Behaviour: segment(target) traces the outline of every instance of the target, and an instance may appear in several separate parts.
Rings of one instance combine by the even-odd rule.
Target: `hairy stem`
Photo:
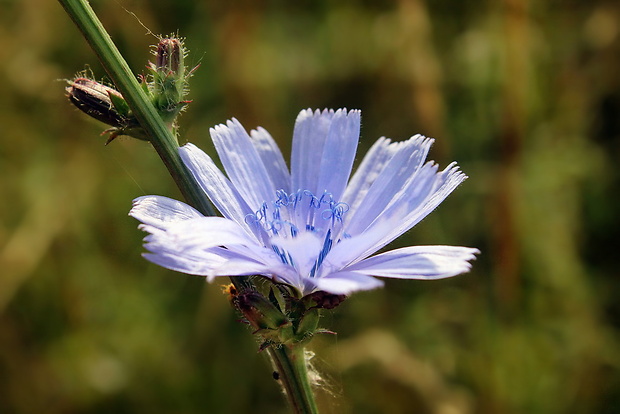
[[[274,366],[278,381],[281,385],[284,392],[295,414],[317,414],[318,412],[308,373],[307,362],[304,354],[305,350],[303,346],[289,347],[283,345],[278,347],[274,346],[268,348],[267,350]]]

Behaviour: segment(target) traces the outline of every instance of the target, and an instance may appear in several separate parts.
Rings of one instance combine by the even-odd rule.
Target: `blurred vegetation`
[[[456,159],[471,178],[427,219],[394,244],[452,244],[478,247],[483,251],[470,274],[435,282],[388,280],[385,289],[355,295],[325,317],[322,325],[339,333],[314,340],[317,368],[327,380],[321,399],[324,413],[545,413],[620,413],[620,301],[619,218],[620,176],[616,168],[620,154],[620,4],[613,1],[421,1],[194,1],[93,1],[93,6],[136,72],[143,72],[154,37],[143,27],[164,35],[178,30],[192,52],[190,60],[201,65],[193,79],[190,108],[181,118],[182,139],[210,150],[208,128],[235,116],[248,128],[263,125],[288,152],[295,115],[304,107],[361,108],[363,116],[361,151],[382,135],[402,140],[417,132],[438,138],[430,156],[444,165]],[[0,126],[0,413],[286,413],[268,364],[216,285],[159,268],[140,258],[142,234],[127,214],[132,199],[145,193],[180,197],[153,150],[146,143],[121,138],[106,147],[100,133],[104,128],[70,106],[63,96],[64,80],[88,66],[103,79],[101,67],[58,4],[41,0],[0,0]]]

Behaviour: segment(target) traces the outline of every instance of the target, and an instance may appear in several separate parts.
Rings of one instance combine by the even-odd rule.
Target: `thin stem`
[[[291,348],[283,345],[279,347],[270,346],[267,350],[277,373],[277,377],[295,414],[318,414],[318,411],[308,374],[307,363],[304,353],[304,346],[298,346]]]
[[[150,138],[151,143],[164,163],[187,202],[205,215],[211,216],[215,214],[211,205],[191,174],[182,162],[178,152],[178,143],[173,133],[169,130],[140,86],[128,65],[112,41],[109,35],[86,0],[58,0],[74,22],[97,56],[110,77],[127,102],[130,108]]]

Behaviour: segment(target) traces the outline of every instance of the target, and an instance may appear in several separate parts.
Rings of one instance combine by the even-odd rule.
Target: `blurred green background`
[[[247,128],[266,127],[288,153],[295,116],[301,108],[360,108],[363,116],[361,152],[382,134],[400,141],[418,132],[438,138],[430,156],[444,166],[456,159],[470,178],[429,217],[393,245],[450,244],[478,247],[483,251],[470,274],[436,282],[388,280],[383,290],[356,294],[322,319],[322,325],[339,333],[314,340],[315,364],[327,381],[319,399],[324,413],[420,413],[424,414],[513,413],[620,413],[620,282],[619,224],[620,88],[620,4],[615,1],[369,1],[303,1],[122,0],[91,2],[136,73],[142,73],[156,39],[143,27],[164,35],[178,30],[191,50],[190,63],[201,64],[193,79],[189,109],[181,118],[181,137],[211,151],[208,128],[236,116]],[[104,71],[58,3],[44,0],[0,0],[0,195],[0,413],[287,413],[265,357],[230,307],[218,284],[160,269],[140,258],[142,234],[127,213],[133,198],[149,193],[180,197],[155,153],[146,143],[122,137],[107,147],[99,133],[105,128],[68,105],[62,81],[89,66],[101,80]]]

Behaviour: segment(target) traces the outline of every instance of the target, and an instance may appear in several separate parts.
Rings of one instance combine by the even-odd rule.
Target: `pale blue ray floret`
[[[135,199],[130,215],[142,222],[141,229],[149,233],[145,238],[146,258],[163,267],[189,274],[205,276],[210,281],[219,276],[261,275],[293,287],[301,297],[317,291],[348,295],[355,291],[372,289],[384,285],[377,277],[412,279],[439,279],[467,272],[478,249],[454,246],[414,246],[397,249],[370,256],[414,226],[442,202],[466,177],[453,162],[441,172],[434,162],[424,162],[433,140],[417,135],[404,142],[394,142],[382,137],[371,147],[354,174],[350,178],[360,133],[360,110],[302,110],[296,121],[293,136],[290,172],[274,139],[262,127],[248,133],[236,119],[211,129],[211,135],[225,172],[221,172],[209,156],[190,143],[179,149],[182,160],[223,217],[206,217],[185,203],[160,196],[146,196]]]

